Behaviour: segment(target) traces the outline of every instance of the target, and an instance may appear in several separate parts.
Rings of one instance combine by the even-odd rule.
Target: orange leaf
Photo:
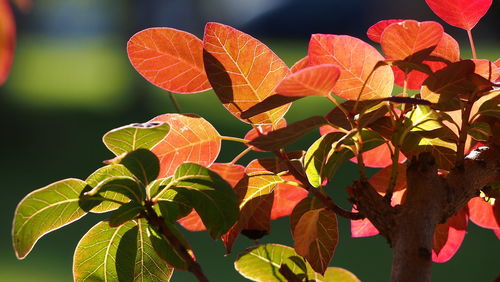
[[[448,219],[446,223],[442,224],[438,224],[435,231],[432,252],[432,259],[434,262],[441,263],[445,262],[451,259],[460,247],[464,239],[466,233],[467,223],[467,219],[466,208],[460,211],[454,216]]]
[[[475,73],[480,75],[486,79],[490,81],[495,82],[496,80],[500,75],[500,68],[496,66],[496,64],[491,62],[491,61],[483,59],[472,59],[475,65],[475,69],[474,71]]]
[[[386,27],[381,36],[381,46],[386,58],[397,60],[406,60],[419,63],[423,61],[436,47],[440,41],[443,35],[443,28],[439,23],[430,21],[422,22],[418,22],[414,20],[405,20],[405,21],[394,23]]]
[[[136,70],[148,81],[157,86],[168,91],[179,93],[193,93],[205,91],[211,88],[204,70],[203,61],[203,46],[202,41],[195,36],[189,33],[171,28],[150,28],[139,32],[132,36],[127,45],[127,50],[130,61]]]
[[[294,243],[294,248],[297,253],[305,258],[310,264],[313,269],[320,274],[324,274],[333,256],[333,254],[338,243],[338,227],[336,213],[328,209],[322,208],[307,211],[301,216],[293,231]]]
[[[426,0],[426,2],[433,12],[446,22],[451,25],[467,30],[471,30],[486,13],[492,4],[492,0],[452,0],[454,1],[446,0]]]
[[[206,120],[194,114],[165,114],[153,118],[151,122],[157,121],[166,123],[170,125],[170,130],[166,137],[151,150],[160,159],[160,170],[159,177],[167,177],[173,174],[178,166],[185,162],[191,162],[199,164],[203,166],[208,166],[212,164],[219,154],[221,146],[221,139],[219,134],[213,126]]]
[[[291,72],[294,73],[303,69],[309,66],[309,60],[308,56],[305,56],[294,64],[290,69]]]
[[[368,77],[377,63],[384,59],[376,49],[368,44],[359,39],[345,35],[313,34],[309,46],[309,61],[311,65],[328,64],[336,64],[341,70],[340,76],[333,90],[334,94],[346,99],[353,100],[362,100],[389,97],[391,94],[393,86],[393,76],[392,71],[389,66],[382,66],[376,69],[369,79]],[[367,79],[368,79],[362,93],[360,92]]]
[[[244,167],[240,165],[227,163],[214,163],[208,168],[217,173],[233,187],[243,178],[244,174]],[[190,231],[199,231],[206,230],[206,228],[202,221],[197,212],[193,209],[191,213],[184,217],[178,220],[179,224],[185,228]]]
[[[308,193],[304,188],[282,183],[279,183],[274,190],[274,200],[271,212],[271,220],[290,215],[298,202],[307,197]],[[282,160],[275,158],[266,158],[262,159],[255,159],[248,164],[245,171],[247,174],[266,171],[275,173],[279,173],[287,170],[287,165]],[[287,181],[299,182],[292,174],[287,173],[281,176],[281,178]]]
[[[367,36],[373,41],[379,44],[381,40],[381,36],[386,27],[387,27],[393,23],[401,22],[405,20],[401,19],[390,19],[388,20],[383,20],[376,23],[370,27],[367,31]]]
[[[6,80],[9,74],[13,61],[15,48],[16,32],[16,28],[14,18],[9,2],[6,0],[0,0],[0,85],[2,85]]]
[[[497,59],[494,63],[495,66],[499,69],[500,69],[500,59]],[[496,82],[500,81],[500,74],[496,79],[495,81],[498,81]]]
[[[226,25],[215,23],[206,23],[204,41],[205,54],[204,58],[206,71],[211,84],[220,100],[231,113],[240,119],[241,113],[275,93],[275,88],[290,72],[285,63],[264,44],[247,34]],[[242,119],[245,122],[256,124],[274,123],[282,117],[290,106],[286,105],[246,119]]]
[[[328,64],[322,64],[304,68],[283,79],[281,83],[277,86],[276,90],[280,95],[296,97],[313,96],[326,96],[333,91],[334,86],[338,79],[340,74],[340,70],[336,65]]]
[[[493,230],[498,239],[500,240],[500,229],[496,229],[494,230]]]
[[[491,229],[500,229],[500,206],[497,202],[493,206],[479,197],[476,197],[471,199],[468,203],[469,213],[470,220],[480,227]]]
[[[245,140],[249,140],[250,141],[258,137],[258,136],[265,135],[270,132],[276,129],[284,128],[287,124],[285,119],[281,118],[277,123],[278,124],[266,124],[257,126],[249,131],[247,133],[244,138]],[[255,151],[259,151],[263,152],[265,151],[254,147],[253,150]],[[245,143],[245,145],[249,146],[249,144]]]

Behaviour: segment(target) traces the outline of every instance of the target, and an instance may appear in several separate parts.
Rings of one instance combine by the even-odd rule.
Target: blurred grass
[[[71,281],[72,253],[79,239],[100,218],[92,215],[76,223],[43,237],[25,261],[17,261],[12,250],[9,230],[15,206],[30,191],[57,180],[70,177],[84,178],[101,165],[100,161],[111,157],[99,139],[108,130],[128,123],[145,121],[156,115],[175,111],[165,92],[151,85],[135,72],[128,62],[123,41],[105,39],[74,41],[27,36],[20,40],[13,71],[9,81],[0,96],[0,125],[6,138],[1,138],[2,158],[0,165],[4,188],[8,190],[0,219],[8,227],[0,230],[0,247],[3,251],[0,256],[0,281]],[[435,281],[488,281],[498,274],[498,262],[499,245],[491,231],[478,228],[470,224],[469,233],[457,255],[447,264],[434,264]],[[361,239],[351,239],[348,220],[339,219],[340,242],[331,265],[348,268],[365,281],[386,281],[390,272],[390,248],[381,236]],[[214,281],[243,281],[242,277],[233,269],[232,264],[238,252],[254,243],[246,238],[239,238],[232,255],[225,257],[221,242],[214,243],[205,232],[185,234],[191,243],[203,268]],[[197,113],[210,121],[222,135],[243,136],[249,128],[226,111],[212,91],[190,95],[176,95],[184,112]],[[289,123],[308,117],[327,113],[332,105],[320,97],[309,97],[295,102],[286,117]],[[264,40],[289,66],[307,54],[307,42]],[[356,175],[355,165],[345,164],[338,173],[328,190],[342,206],[349,207],[344,189]],[[287,218],[273,222],[273,232],[260,242],[275,242],[292,245]],[[230,161],[243,147],[240,143],[224,142],[224,150],[218,161]],[[478,55],[493,60],[500,56],[497,46],[478,46]],[[307,148],[318,134],[314,132],[297,142],[291,149]],[[179,271],[174,274],[174,281],[194,281],[191,274]],[[464,49],[463,54],[471,54]]]

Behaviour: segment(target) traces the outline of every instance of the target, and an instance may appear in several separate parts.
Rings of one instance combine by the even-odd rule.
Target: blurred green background
[[[1,168],[3,200],[0,217],[3,226],[0,230],[0,281],[71,281],[72,253],[80,237],[104,216],[92,215],[43,237],[24,261],[16,260],[11,244],[10,228],[15,206],[28,192],[60,179],[74,177],[85,179],[89,174],[102,165],[101,161],[112,157],[101,142],[102,135],[110,129],[134,122],[144,122],[157,115],[175,110],[166,92],[149,84],[129,65],[125,49],[126,42],[133,33],[150,26],[171,26],[201,35],[205,21],[218,21],[235,26],[257,37],[267,44],[290,65],[306,54],[308,37],[312,33],[353,34],[367,40],[364,33],[371,24],[384,18],[414,18],[420,20],[438,20],[421,0],[398,2],[386,0],[367,3],[361,1],[227,0],[193,0],[147,1],[47,0],[34,2],[28,13],[15,12],[18,25],[18,40],[14,66],[8,82],[0,88]],[[449,263],[434,265],[434,281],[492,281],[500,272],[499,258],[500,246],[492,231],[470,225],[463,246]],[[340,219],[340,240],[331,265],[347,268],[364,281],[385,281],[389,278],[391,255],[387,243],[379,236],[361,239],[351,239],[348,220]],[[234,270],[232,263],[240,251],[253,245],[253,241],[240,237],[231,255],[224,257],[223,243],[212,241],[206,232],[191,233],[185,232],[204,270],[213,281],[240,281],[244,279]],[[249,129],[226,111],[210,91],[202,94],[176,96],[184,112],[197,113],[213,124],[221,134],[242,137]],[[499,2],[494,0],[494,5],[480,25],[474,31],[480,57],[494,60],[500,56],[498,31],[499,21]],[[296,102],[287,115],[288,123],[310,116],[328,112],[330,104],[320,98],[308,98]],[[344,188],[357,176],[354,164],[345,164],[327,189],[342,206],[349,208]],[[293,245],[288,227],[288,217],[273,222],[271,234],[260,241]],[[224,142],[219,162],[229,161],[243,149],[241,144]],[[316,131],[302,139],[289,150],[307,148],[319,135]],[[465,32],[445,25],[445,29],[466,46]],[[172,281],[194,281],[190,273],[176,272]],[[470,53],[465,46],[462,57],[469,57]]]

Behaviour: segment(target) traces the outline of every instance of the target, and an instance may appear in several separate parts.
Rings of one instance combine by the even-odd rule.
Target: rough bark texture
[[[448,218],[456,214],[471,198],[478,195],[479,190],[493,181],[499,179],[500,171],[500,149],[494,145],[476,148],[467,156],[460,166],[455,168],[447,175],[439,175],[433,158],[430,153],[423,153],[411,160],[407,170],[407,191],[405,203],[400,206],[392,207],[366,182],[356,182],[353,187],[353,202],[357,205],[360,212],[368,218],[388,241],[393,248],[392,281],[419,282],[431,281],[433,236],[437,224],[445,222]]]

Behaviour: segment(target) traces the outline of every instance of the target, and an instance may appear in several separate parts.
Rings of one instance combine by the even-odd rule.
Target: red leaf
[[[500,68],[498,68],[496,64],[491,62],[491,61],[483,59],[472,59],[475,65],[475,69],[474,71],[475,73],[480,75],[486,79],[490,81],[495,82],[500,75]]]
[[[160,159],[160,172],[159,177],[167,177],[173,174],[178,166],[185,162],[191,162],[199,164],[203,166],[209,166],[215,161],[220,151],[221,143],[221,139],[219,134],[213,126],[206,120],[194,114],[164,114],[154,118],[150,122],[157,121],[164,122],[170,125],[170,130],[166,137],[151,150]]]
[[[500,229],[496,229],[494,230],[493,230],[498,239],[500,240]]]
[[[13,61],[15,48],[16,32],[16,28],[14,18],[9,2],[6,0],[0,0],[0,85],[2,85],[6,80],[9,74]]]
[[[374,236],[379,234],[379,232],[375,226],[371,223],[369,219],[365,218],[366,219],[356,220],[351,220],[351,236],[355,238],[363,237],[367,237]],[[354,212],[358,211],[354,208],[352,208],[352,211]]]
[[[211,88],[204,70],[203,61],[203,45],[202,41],[192,34],[182,31],[170,28],[150,28],[139,32],[132,36],[127,45],[127,49],[129,60],[137,71],[147,80],[153,84],[165,90],[180,93],[193,93],[205,91]]]
[[[277,129],[283,128],[287,126],[286,119],[282,118],[276,123],[278,124],[269,124],[259,125],[253,128],[245,135],[244,139],[250,141],[256,138],[261,135],[266,135],[270,132]],[[254,147],[253,151],[256,151],[265,152],[265,151]],[[245,145],[249,146],[246,142]]]
[[[375,48],[359,39],[345,35],[313,34],[309,44],[309,61],[311,65],[328,64],[336,64],[341,70],[340,76],[333,90],[334,94],[346,99],[354,100],[358,99],[362,100],[389,97],[391,94],[393,86],[393,75],[389,66],[378,67],[367,81],[362,93],[360,92],[370,73],[378,62],[384,59]]]
[[[274,123],[282,117],[290,106],[286,105],[246,119],[241,119],[240,114],[275,93],[276,86],[289,74],[289,70],[285,63],[264,44],[247,34],[226,25],[215,23],[207,23],[204,36],[205,60],[206,71],[211,84],[220,100],[231,113],[245,122],[256,124]]]
[[[244,172],[245,168],[241,165],[226,163],[213,163],[209,168],[221,176],[225,180],[233,187],[245,176]],[[179,224],[185,228],[190,231],[198,231],[207,230],[197,212],[193,209],[191,213],[184,217],[178,220]]]
[[[430,55],[442,58],[447,60],[451,62],[455,62],[460,60],[460,52],[458,42],[452,37],[448,33],[443,33],[443,36],[436,47]],[[413,70],[406,76],[407,82],[407,89],[414,90],[419,90],[424,82],[428,75],[418,71]],[[395,84],[401,87],[403,87],[405,76],[403,71],[397,67],[393,66],[393,68],[395,79]],[[433,72],[435,72],[445,67],[446,67],[446,63],[438,61],[423,61],[424,64],[428,65]]]
[[[386,27],[387,27],[393,23],[401,22],[405,20],[401,19],[391,19],[389,20],[383,20],[376,23],[370,27],[367,31],[367,36],[373,41],[377,43],[380,43],[381,37],[382,34]]]
[[[454,0],[452,1],[448,0],[426,0],[426,2],[433,12],[450,25],[458,27],[467,30],[471,30],[486,13],[492,4],[492,0]]]
[[[469,213],[469,217],[472,222],[481,227],[491,229],[500,229],[500,205],[496,202],[494,206],[479,197],[476,197],[471,199],[468,203]]]
[[[445,262],[451,259],[460,247],[464,239],[466,233],[467,223],[468,222],[467,217],[466,208],[464,208],[456,215],[448,219],[446,223],[438,225],[435,230],[432,254],[432,259],[434,262],[441,263]]]
[[[309,66],[309,60],[308,56],[305,56],[294,64],[290,69],[291,72],[294,73],[303,69]]]
[[[406,20],[401,22],[393,23],[384,30],[381,36],[381,46],[386,58],[397,60],[408,60],[412,62],[420,62],[434,50],[443,36],[443,28],[439,23],[430,21],[423,22],[419,22],[412,20]]]
[[[328,64],[322,64],[304,68],[283,79],[281,83],[276,87],[276,92],[284,96],[300,97],[309,96],[326,96],[333,91],[333,89],[340,75],[340,70],[336,65]]]
[[[302,188],[296,186],[280,183],[274,188],[274,200],[271,212],[271,220],[290,215],[297,204],[303,199],[307,197],[308,192]],[[248,174],[266,171],[275,173],[279,173],[287,170],[287,166],[283,161],[276,158],[267,158],[263,159],[256,159],[249,163],[245,171]],[[299,182],[292,174],[287,173],[281,176],[281,178],[287,181]]]
[[[495,66],[499,69],[500,69],[500,59],[497,59],[494,63]],[[498,81],[496,82],[500,81],[500,74],[496,79],[495,81]]]

